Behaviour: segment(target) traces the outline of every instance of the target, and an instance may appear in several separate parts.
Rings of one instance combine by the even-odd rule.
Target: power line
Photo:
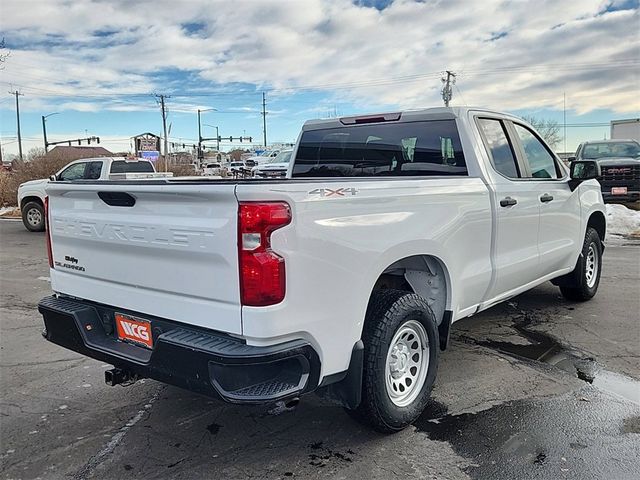
[[[595,63],[556,64],[546,64],[505,67],[487,68],[467,70],[459,75],[466,77],[491,75],[518,72],[538,72],[551,69],[555,71],[568,70],[586,70],[608,68],[636,68],[640,63],[635,59]],[[413,82],[439,76],[441,72],[428,73],[376,79],[357,82],[339,83],[331,83],[267,88],[266,91],[272,93],[280,92],[285,93],[328,89],[332,90],[347,89],[368,88],[400,83]],[[42,96],[53,96],[79,98],[131,98],[146,97],[148,93],[125,92],[93,93],[78,94],[67,92],[63,92],[24,85],[20,85],[25,89],[41,91],[47,94]],[[260,93],[254,90],[218,91],[205,90],[184,92],[176,90],[171,95],[177,98],[182,97],[187,98],[237,96],[250,96],[256,95]]]

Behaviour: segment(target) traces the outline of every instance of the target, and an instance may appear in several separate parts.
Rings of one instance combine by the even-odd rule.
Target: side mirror
[[[569,162],[573,162],[576,161],[576,156],[570,156],[569,158],[568,156],[566,160]]]
[[[599,178],[601,175],[601,169],[599,163],[594,160],[575,160],[571,162],[570,169],[570,178],[569,185],[572,191],[582,182],[586,180],[595,179]]]
[[[57,181],[57,179],[56,175],[50,175],[49,178],[50,181]]]

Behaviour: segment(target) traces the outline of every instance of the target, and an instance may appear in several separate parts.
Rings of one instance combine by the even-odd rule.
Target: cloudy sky
[[[59,112],[46,120],[50,141],[98,134],[106,147],[118,151],[129,150],[131,136],[146,131],[161,134],[161,115],[153,93],[169,95],[170,142],[197,142],[196,109],[216,108],[203,114],[204,136],[212,136],[217,125],[221,135],[262,137],[261,100],[266,91],[269,142],[294,141],[305,119],[357,113],[440,106],[441,75],[446,68],[458,73],[452,104],[484,106],[563,122],[563,102],[566,97],[567,148],[572,151],[581,140],[606,136],[610,119],[640,117],[640,17],[638,0],[525,1],[521,0],[363,0],[237,1],[185,0],[4,0],[0,1],[0,33],[10,54],[0,69],[0,138],[5,155],[17,152],[15,98],[6,92],[19,90],[24,151],[42,144],[41,115]]]

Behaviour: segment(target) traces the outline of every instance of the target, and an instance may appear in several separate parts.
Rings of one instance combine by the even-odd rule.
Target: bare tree
[[[540,135],[551,148],[554,150],[563,139],[561,132],[560,126],[557,121],[548,119],[537,118],[532,116],[523,116],[522,118],[533,126]]]
[[[4,36],[0,42],[0,70],[4,69],[4,65],[3,65],[6,60],[10,55],[11,52],[5,47],[5,41]]]

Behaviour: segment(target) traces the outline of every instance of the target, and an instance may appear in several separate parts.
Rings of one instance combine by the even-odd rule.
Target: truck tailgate
[[[242,333],[238,270],[237,237],[237,203],[234,184],[202,185],[176,184],[149,184],[123,182],[119,184],[76,184],[52,183],[47,187],[54,265],[51,274],[52,289],[56,292],[142,313],[236,334]]]

